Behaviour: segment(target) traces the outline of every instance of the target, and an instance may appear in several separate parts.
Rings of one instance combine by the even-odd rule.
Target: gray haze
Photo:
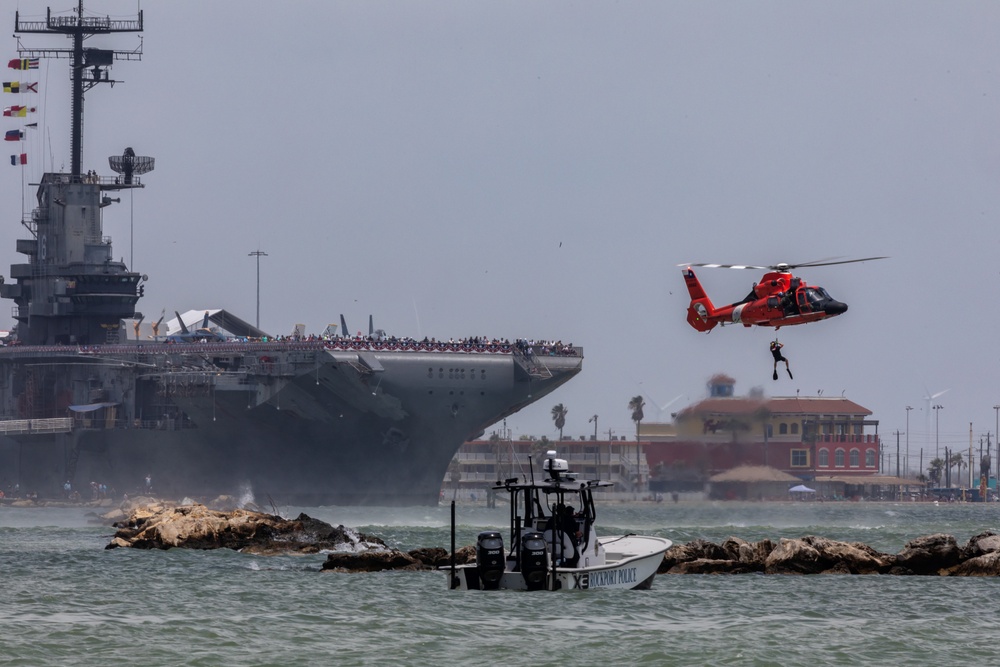
[[[116,64],[111,73],[124,84],[94,89],[87,95],[84,167],[108,174],[107,157],[130,147],[157,160],[146,189],[105,211],[105,231],[127,262],[134,223],[134,269],[151,276],[139,309],[154,320],[162,311],[224,307],[254,321],[256,263],[247,253],[261,248],[261,326],[272,333],[289,333],[297,322],[318,333],[343,312],[351,329],[366,329],[368,315],[391,334],[445,338],[477,335],[558,339],[585,347],[584,373],[508,422],[514,434],[556,435],[549,412],[556,402],[568,406],[567,435],[593,433],[587,419],[596,412],[601,433],[635,434],[627,404],[633,394],[647,395],[646,419],[677,396],[663,417],[703,397],[708,377],[722,371],[736,378],[738,394],[761,385],[769,395],[845,396],[872,410],[890,450],[909,419],[911,460],[916,468],[920,447],[934,447],[934,422],[925,395],[939,392],[941,445],[964,447],[995,427],[997,388],[998,176],[1000,169],[1000,4],[993,2],[381,2],[146,2],[143,62]],[[876,255],[890,260],[797,272],[851,306],[847,315],[828,321],[779,331],[796,380],[771,381],[770,330],[729,327],[702,335],[689,328],[679,262],[772,263]],[[44,168],[68,167],[68,61],[49,60],[39,69],[39,128],[27,141],[25,177],[35,183]],[[0,273],[18,261],[20,169],[9,165],[0,185],[6,221],[0,232]],[[741,300],[761,272],[702,269],[699,277],[717,304]],[[87,8],[125,18],[135,14],[135,2],[93,2]],[[20,0],[18,7],[26,18],[76,5]],[[125,35],[88,41],[88,46],[133,47],[139,37]],[[24,35],[24,45],[65,46],[59,38]],[[12,33],[15,4],[7,2],[1,18]]]

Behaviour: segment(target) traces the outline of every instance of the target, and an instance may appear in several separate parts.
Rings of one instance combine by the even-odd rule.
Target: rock
[[[731,560],[755,566],[759,565],[761,570],[767,557],[773,550],[775,546],[771,540],[765,539],[755,543],[750,543],[738,537],[729,537],[722,543],[721,547]]]
[[[665,552],[663,561],[659,567],[658,572],[666,572],[679,563],[694,561],[698,559],[715,560],[727,560],[728,556],[724,550],[718,545],[702,539],[698,539],[683,545],[673,545]]]
[[[677,563],[667,573],[672,574],[741,574],[759,572],[761,568],[749,563],[742,563],[737,560],[731,560],[695,559],[695,560]]]
[[[1000,550],[1000,535],[988,531],[972,537],[967,544],[962,550],[961,557],[963,561],[969,559],[974,558]]]
[[[836,574],[847,575],[854,574],[846,564],[842,562],[836,563],[830,568],[824,571],[823,574]]]
[[[902,551],[896,555],[892,574],[899,574],[904,573],[919,575],[931,575],[952,567],[960,562],[961,553],[954,537],[946,534],[936,534],[917,538],[907,543]]]
[[[740,561],[740,550],[745,547],[749,547],[749,543],[741,538],[731,536],[725,539],[720,546],[727,556],[728,560]]]
[[[384,543],[377,538],[361,535],[342,526],[336,527],[303,514],[291,521],[278,516],[243,510],[225,512],[209,509],[200,504],[155,510],[148,507],[135,508],[126,520],[115,524],[117,532],[106,548],[126,547],[149,549],[187,548],[198,549],[226,548],[260,554],[287,553],[315,553],[321,550],[341,550],[355,552],[373,550],[388,550]]]
[[[798,539],[782,539],[777,547],[769,554],[764,563],[764,572],[770,574],[809,574],[847,572],[854,574],[875,574],[888,571],[891,566],[890,559],[869,547],[855,543],[847,543],[816,536],[808,536]]]
[[[322,571],[355,572],[373,572],[389,570],[419,570],[428,569],[425,565],[412,556],[397,550],[358,552],[354,553],[344,552],[337,552],[328,554],[327,559],[322,565]]]
[[[818,550],[802,538],[798,539],[786,539],[782,538],[777,546],[766,559],[764,571],[769,574],[816,574],[826,568],[820,564],[820,556]]]
[[[968,559],[953,567],[941,572],[950,576],[1000,576],[1000,551],[991,551],[991,552]]]
[[[456,550],[456,563],[472,563],[476,561],[476,553],[474,545],[469,545],[464,547],[463,547]]]
[[[451,559],[450,551],[440,547],[424,548],[412,550],[407,553],[421,563],[430,568],[436,568],[450,565]],[[456,550],[456,564],[462,564],[466,563],[460,550]]]

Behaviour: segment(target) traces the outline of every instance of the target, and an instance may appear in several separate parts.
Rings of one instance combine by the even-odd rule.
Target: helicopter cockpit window
[[[820,305],[831,298],[823,288],[815,288],[809,287],[804,290],[805,292],[806,298],[811,305]]]

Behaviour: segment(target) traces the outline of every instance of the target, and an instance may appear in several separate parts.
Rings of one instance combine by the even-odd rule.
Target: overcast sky
[[[110,175],[106,158],[128,147],[157,159],[146,188],[105,211],[104,226],[117,254],[150,278],[139,308],[144,314],[221,307],[255,320],[255,249],[268,253],[261,261],[261,327],[286,334],[299,322],[317,334],[344,314],[351,329],[366,329],[369,313],[389,334],[445,338],[477,335],[558,339],[585,347],[584,371],[570,383],[507,421],[514,434],[555,435],[549,410],[560,401],[569,409],[566,434],[593,433],[587,418],[598,413],[601,433],[634,434],[627,401],[646,394],[648,420],[704,398],[708,378],[719,371],[733,376],[740,394],[760,385],[768,395],[845,396],[872,410],[887,445],[909,424],[911,456],[934,443],[933,404],[940,404],[940,446],[964,447],[995,427],[998,384],[1000,157],[1000,3],[903,1],[769,2],[354,1],[276,2],[170,0],[144,3],[143,61],[113,66],[120,85],[97,87],[87,95],[83,167]],[[699,335],[684,321],[688,300],[678,262],[770,263],[889,255],[887,260],[797,272],[851,306],[843,317],[778,331],[796,379],[772,381],[768,345],[774,330],[731,327]],[[26,179],[69,165],[68,61],[49,60],[37,72],[40,129],[27,141]],[[22,168],[7,166],[0,188],[6,222],[0,229],[0,274],[24,258],[16,254]],[[698,275],[717,304],[738,301],[761,272],[702,269]],[[4,4],[2,20],[12,33],[15,4],[25,19],[76,5],[21,0]],[[93,13],[134,17],[135,2],[92,1]],[[133,48],[137,35],[93,38],[87,46]],[[24,45],[67,46],[63,38],[23,35]],[[5,95],[5,107],[28,97]],[[4,308],[0,328],[14,324]]]

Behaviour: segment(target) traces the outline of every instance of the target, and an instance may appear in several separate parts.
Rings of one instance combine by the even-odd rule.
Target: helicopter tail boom
[[[687,315],[687,321],[693,328],[700,332],[708,332],[716,326],[717,322],[713,317],[716,313],[716,309],[691,268],[689,267],[683,270],[685,282],[691,297]]]

